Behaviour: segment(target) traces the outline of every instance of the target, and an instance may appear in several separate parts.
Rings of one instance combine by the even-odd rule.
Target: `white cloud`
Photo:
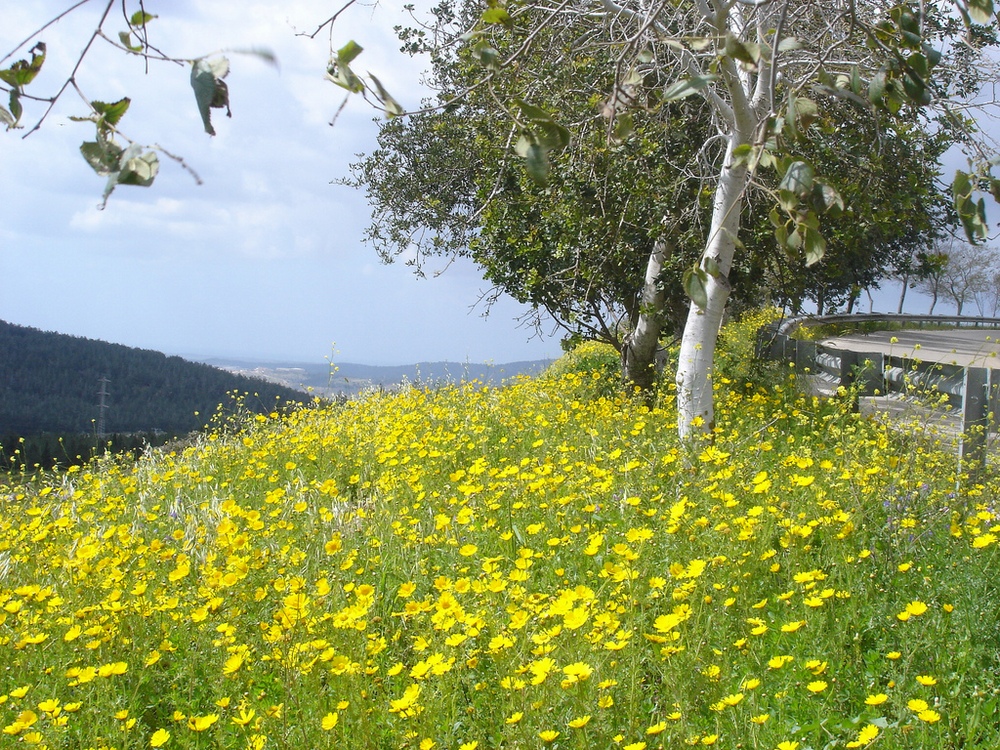
[[[109,100],[128,92],[133,101],[121,127],[140,143],[159,143],[199,173],[205,183],[198,187],[178,164],[163,155],[157,182],[149,189],[118,187],[104,212],[97,209],[104,183],[78,155],[79,142],[93,137],[93,125],[67,122],[67,115],[85,112],[85,105],[71,91],[39,131],[26,140],[6,133],[0,177],[8,187],[0,209],[0,319],[171,352],[263,356],[319,361],[336,339],[342,361],[402,362],[423,359],[523,359],[551,354],[557,345],[524,344],[527,334],[511,321],[520,309],[512,304],[486,321],[467,313],[483,285],[469,265],[458,264],[439,279],[415,280],[406,265],[382,266],[360,239],[369,219],[362,192],[329,183],[347,173],[356,153],[372,149],[377,131],[375,111],[353,98],[333,129],[328,124],[343,99],[343,91],[323,78],[330,49],[325,31],[313,40],[294,35],[296,30],[311,32],[329,10],[310,0],[269,0],[150,3],[146,9],[161,16],[149,24],[153,42],[166,51],[193,56],[222,48],[271,47],[279,58],[277,70],[254,58],[230,53],[232,120],[214,109],[215,139],[203,131],[185,67],[153,62],[146,76],[143,62],[98,43],[78,78],[87,96]],[[340,21],[333,35],[335,48],[354,37],[366,49],[356,62],[358,72],[373,71],[406,107],[419,104],[418,66],[400,54],[390,26],[405,22],[397,7],[358,8]],[[51,93],[63,81],[95,24],[94,6],[85,6],[44,34],[50,55],[35,85],[39,94]],[[63,0],[38,0],[5,8],[0,34],[0,54],[65,7]],[[31,105],[25,121],[32,125],[42,112]],[[121,24],[113,18],[107,29],[113,35]]]

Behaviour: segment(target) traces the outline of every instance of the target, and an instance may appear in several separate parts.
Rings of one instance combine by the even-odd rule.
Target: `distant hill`
[[[429,362],[398,366],[383,366],[346,363],[336,363],[333,369],[329,364],[254,362],[228,359],[206,359],[207,363],[234,373],[264,379],[290,387],[306,390],[323,397],[350,396],[375,388],[391,389],[405,383],[424,385],[478,381],[494,386],[520,374],[537,374],[550,364],[552,360],[522,361],[498,365],[473,363]]]
[[[254,379],[161,353],[0,322],[0,435],[32,435],[44,432],[65,434],[93,433],[99,416],[99,394],[102,378],[108,379],[104,431],[109,434],[160,430],[170,433],[185,433],[202,427],[220,404],[230,403],[229,392],[257,394],[247,399],[248,406],[262,410],[274,408],[276,402],[305,401],[302,391],[260,379]]]

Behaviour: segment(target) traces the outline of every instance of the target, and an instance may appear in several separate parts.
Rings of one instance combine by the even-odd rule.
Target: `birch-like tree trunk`
[[[712,375],[717,340],[731,289],[728,278],[738,244],[741,216],[749,174],[747,160],[735,158],[741,149],[754,146],[754,139],[771,107],[773,82],[771,62],[761,58],[754,72],[736,64],[731,56],[719,60],[719,90],[706,94],[705,99],[712,108],[722,137],[726,140],[726,151],[715,187],[711,223],[700,266],[704,274],[705,298],[703,307],[692,299],[681,343],[676,375],[679,435],[683,438],[711,430],[714,423],[714,408]],[[768,13],[757,5],[752,23],[743,18],[737,5],[714,1],[698,3],[706,22],[723,38],[728,34],[757,42],[764,41],[760,37],[773,27]]]
[[[714,422],[714,409],[712,375],[716,344],[730,292],[730,286],[727,278],[735,252],[747,173],[746,165],[733,165],[732,152],[738,144],[739,136],[735,132],[731,138],[715,194],[710,235],[702,260],[702,268],[706,270],[706,258],[712,258],[718,271],[707,275],[706,288],[707,303],[703,309],[692,300],[681,342],[676,377],[679,433],[683,439],[698,431],[709,431]]]
[[[672,249],[670,244],[664,239],[657,239],[648,258],[643,288],[641,293],[638,319],[634,330],[627,339],[623,352],[624,374],[627,381],[648,393],[652,388],[656,375],[655,360],[662,328],[662,312],[666,297],[661,278],[665,262]]]

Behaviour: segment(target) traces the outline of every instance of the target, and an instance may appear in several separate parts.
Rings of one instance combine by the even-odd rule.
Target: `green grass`
[[[180,452],[151,454],[137,462],[107,460],[61,474],[29,477],[0,493],[0,746],[67,748],[629,748],[832,748],[877,745],[894,748],[992,748],[1000,746],[996,480],[958,477],[955,456],[844,411],[841,404],[800,396],[791,381],[750,372],[745,347],[758,320],[727,330],[718,370],[716,433],[695,446],[677,444],[672,388],[665,385],[654,409],[617,391],[617,354],[592,346],[565,357],[547,374],[499,388],[471,385],[377,394],[356,401],[252,420],[240,430],[220,429]]]

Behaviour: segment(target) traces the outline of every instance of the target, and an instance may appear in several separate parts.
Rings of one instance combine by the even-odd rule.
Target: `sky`
[[[229,53],[232,119],[213,109],[216,137],[204,133],[185,66],[153,62],[149,68],[98,39],[76,77],[87,98],[112,101],[129,94],[133,102],[120,126],[137,143],[159,144],[198,172],[204,184],[198,185],[180,165],[161,155],[161,171],[152,188],[119,187],[101,211],[103,183],[79,154],[79,144],[94,137],[93,125],[68,119],[87,112],[77,93],[69,89],[36,133],[22,137],[44,112],[37,102],[26,106],[25,130],[0,133],[0,318],[12,323],[166,352],[194,359],[223,358],[278,362],[344,362],[390,364],[436,361],[503,363],[559,356],[559,336],[541,336],[518,320],[528,309],[503,297],[484,319],[480,297],[489,287],[472,263],[441,263],[419,280],[403,262],[385,266],[361,239],[371,217],[362,192],[334,183],[349,174],[350,163],[376,146],[378,113],[355,96],[330,127],[346,92],[324,79],[332,42],[328,33],[306,38],[338,4],[303,0],[146,0],[152,43],[169,54],[189,59],[231,49],[268,48],[278,57],[277,69],[251,55]],[[352,39],[366,49],[352,67],[374,72],[405,108],[420,105],[420,68],[400,53],[391,27],[407,21],[399,1],[353,7],[339,19],[332,36],[334,50]],[[37,39],[48,43],[48,60],[28,92],[49,96],[67,79],[106,2],[94,0],[35,37],[0,68],[25,55]],[[5,55],[32,32],[70,5],[72,0],[34,0],[30,3],[6,3],[0,33],[0,55]],[[874,311],[896,311],[898,284],[874,292]],[[117,1],[104,30],[113,38],[125,27]],[[925,313],[928,302],[911,291],[905,311]],[[935,311],[952,312],[944,302]]]
[[[213,109],[214,138],[204,132],[189,81],[189,68],[167,63],[144,64],[97,40],[76,78],[88,100],[114,101],[128,94],[133,102],[119,126],[130,139],[178,154],[204,181],[199,187],[182,167],[161,155],[161,171],[151,188],[118,187],[103,210],[99,209],[104,183],[79,155],[80,142],[94,139],[94,125],[68,120],[87,111],[76,92],[68,90],[38,131],[23,137],[44,112],[37,102],[25,106],[24,129],[0,134],[0,319],[16,324],[197,358],[239,358],[254,361],[401,364],[423,361],[503,363],[560,356],[558,336],[541,336],[517,320],[528,310],[509,298],[501,299],[484,319],[478,300],[489,287],[472,263],[452,263],[441,275],[418,279],[403,262],[385,266],[362,240],[370,214],[362,192],[332,182],[349,174],[349,163],[375,147],[378,113],[355,96],[330,127],[346,93],[324,78],[331,42],[328,32],[306,38],[338,5],[311,0],[145,0],[146,11],[160,15],[149,24],[150,41],[169,55],[194,59],[220,50],[268,48],[278,57],[277,69],[250,55],[227,53],[232,119]],[[353,65],[360,72],[371,70],[406,108],[420,103],[419,68],[400,53],[391,27],[406,20],[397,2],[376,8],[356,6],[338,20],[331,39],[335,50],[352,38],[366,49]],[[27,92],[50,97],[67,77],[104,9],[105,0],[93,0],[38,36],[0,67],[26,56],[36,40],[46,41],[49,59]],[[30,3],[5,3],[0,55],[5,55],[27,36],[71,4],[70,0],[34,0]],[[113,39],[125,26],[117,1],[104,30]]]

